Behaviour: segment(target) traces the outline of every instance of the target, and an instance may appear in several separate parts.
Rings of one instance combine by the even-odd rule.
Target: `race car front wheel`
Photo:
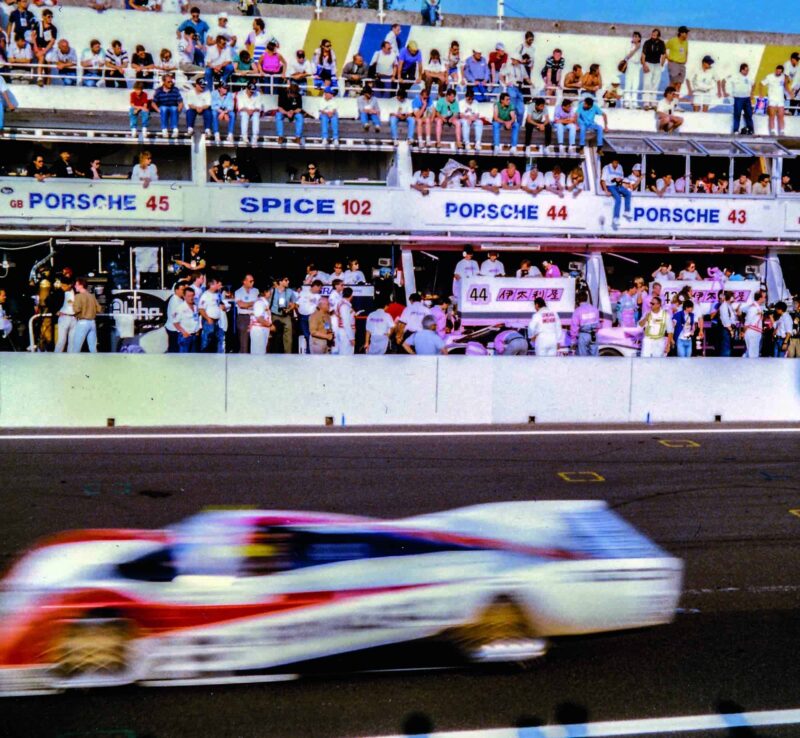
[[[534,628],[521,606],[511,598],[503,596],[494,600],[483,609],[474,621],[454,629],[448,636],[467,660],[478,663],[505,662],[526,662],[544,656],[548,647],[546,639],[537,636]]]
[[[55,677],[65,681],[80,681],[88,679],[102,681],[106,680],[116,683],[123,680],[129,668],[130,646],[134,637],[134,625],[128,620],[123,618],[107,617],[98,618],[88,617],[74,620],[65,621],[56,639],[51,655],[52,670]]]

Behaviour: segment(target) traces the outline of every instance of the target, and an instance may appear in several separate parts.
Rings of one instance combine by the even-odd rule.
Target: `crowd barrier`
[[[453,424],[701,422],[795,422],[800,416],[800,362],[774,359],[747,360],[743,359],[664,360],[592,358],[358,356],[354,357],[272,356],[267,357],[198,355],[189,356],[0,354],[0,427],[97,427],[109,425],[136,427],[177,426],[193,430],[214,426],[280,426]]]

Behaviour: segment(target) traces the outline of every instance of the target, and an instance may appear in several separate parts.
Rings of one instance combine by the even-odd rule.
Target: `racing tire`
[[[135,636],[135,627],[131,621],[121,617],[87,616],[82,618],[64,621],[50,650],[51,675],[62,683],[87,680],[117,684],[127,682],[131,664],[131,646]]]
[[[448,638],[468,661],[475,663],[524,663],[543,657],[549,648],[546,639],[539,637],[524,610],[515,600],[507,596],[500,596],[483,608],[475,620],[452,630],[447,634]]]

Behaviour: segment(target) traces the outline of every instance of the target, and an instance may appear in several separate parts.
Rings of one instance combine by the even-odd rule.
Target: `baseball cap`
[[[197,86],[205,87],[206,86],[206,82],[204,78],[202,77],[197,77],[199,78],[195,79],[194,84]]]
[[[496,50],[500,51],[504,51],[505,49],[505,47],[503,43],[502,42],[498,42],[495,47]]]
[[[226,12],[222,12],[218,14],[218,18],[221,19],[228,19],[229,16],[228,15]]]
[[[407,47],[412,53],[417,51],[419,47],[418,46],[417,42],[413,41],[409,41],[407,45]]]
[[[323,88],[323,93],[334,94],[334,89],[330,86],[325,86],[327,87]]]
[[[635,171],[641,171],[642,168],[640,163],[637,163],[633,165],[632,170]]]
[[[249,90],[255,90],[256,88],[256,83],[252,81],[248,81],[245,87]]]
[[[228,90],[229,86],[228,82],[224,80],[220,80],[220,81],[217,85],[217,89],[221,89],[224,88]]]
[[[702,62],[707,64],[712,65],[714,64],[714,60],[711,56],[707,55],[703,57]]]

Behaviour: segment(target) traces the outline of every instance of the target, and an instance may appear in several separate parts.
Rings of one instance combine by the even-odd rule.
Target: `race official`
[[[661,298],[657,296],[651,296],[651,310],[645,314],[639,322],[640,326],[644,327],[644,334],[642,342],[641,356],[645,358],[663,358],[672,346],[673,334],[673,325],[672,318],[662,306]]]
[[[572,316],[570,330],[571,341],[576,347],[576,356],[598,356],[597,339],[597,332],[600,326],[600,315],[598,309],[589,303],[589,295],[584,291],[580,291],[576,298],[578,305]]]
[[[422,325],[420,330],[410,335],[403,343],[403,349],[408,353],[420,355],[430,355],[447,354],[444,340],[436,332],[436,323],[434,317],[427,314],[422,321]]]
[[[394,329],[395,325],[394,321],[388,313],[381,306],[368,315],[366,321],[366,337],[364,349],[366,354],[371,355],[379,355],[386,354],[389,346],[389,338]]]
[[[528,340],[533,343],[536,356],[556,356],[559,342],[562,332],[559,317],[552,309],[548,308],[545,300],[541,296],[534,299],[535,311],[528,326]]]
[[[528,351],[528,343],[522,334],[515,330],[506,330],[500,332],[496,337],[493,343],[495,354],[499,356],[527,355]]]
[[[766,296],[763,291],[759,290],[754,294],[752,302],[744,308],[744,338],[746,347],[745,358],[758,358],[760,354],[761,342],[763,330],[763,315]]]
[[[270,308],[273,324],[280,325],[282,329],[282,345],[284,354],[292,354],[293,330],[292,316],[297,306],[298,294],[289,287],[290,280],[288,276],[284,276],[278,282],[272,293]]]
[[[269,300],[272,287],[270,286],[263,289],[254,302],[249,316],[249,354],[254,355],[266,355],[268,342],[272,326],[272,320],[269,305]]]
[[[237,310],[236,328],[239,340],[239,353],[244,354],[248,353],[250,349],[249,343],[250,339],[249,331],[255,303],[259,298],[259,291],[254,285],[255,280],[252,274],[246,274],[243,279],[242,286],[235,291],[234,295],[234,299]]]

